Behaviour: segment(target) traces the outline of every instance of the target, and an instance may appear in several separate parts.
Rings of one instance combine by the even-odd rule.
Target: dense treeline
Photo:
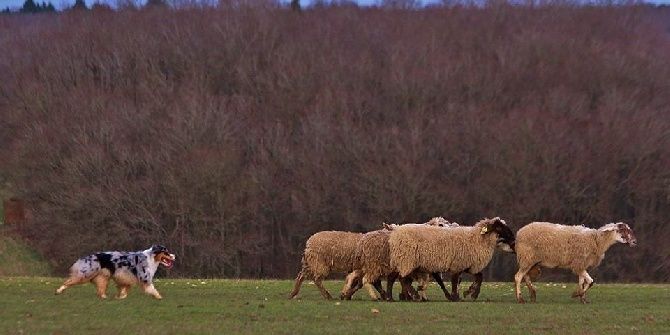
[[[72,12],[55,16],[0,16],[0,155],[0,170],[15,195],[30,203],[32,218],[18,231],[63,271],[77,256],[101,249],[136,249],[162,241],[180,256],[173,274],[191,276],[291,277],[296,274],[305,238],[319,230],[365,231],[379,228],[382,222],[416,222],[440,215],[467,225],[483,217],[502,216],[515,229],[537,220],[596,227],[612,221],[627,221],[638,235],[639,248],[614,247],[595,273],[596,280],[661,281],[670,279],[670,148],[670,49],[666,11],[640,6],[621,7],[519,6],[493,5],[482,8],[460,7],[409,10],[328,6],[296,11],[271,6],[211,8]],[[498,255],[485,273],[490,278],[509,280],[514,270],[514,256]]]

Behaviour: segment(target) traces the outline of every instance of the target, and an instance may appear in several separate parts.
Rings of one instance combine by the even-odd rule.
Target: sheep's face
[[[634,247],[637,245],[637,241],[631,228],[625,223],[620,222],[616,224],[617,230],[616,228],[617,236],[617,241],[621,243],[627,244],[632,247]]]
[[[614,232],[615,236],[615,240],[620,243],[627,244],[632,247],[636,247],[637,243],[636,237],[635,237],[631,228],[626,224],[622,222],[616,223],[611,223],[604,226],[599,229],[606,232]]]
[[[435,217],[425,223],[426,225],[442,227],[448,227],[451,225],[450,224],[447,220],[442,217]]]
[[[482,234],[494,233],[497,235],[496,246],[502,250],[506,252],[514,252],[515,242],[515,236],[511,229],[506,225],[505,221],[497,217],[490,220],[485,225],[482,230]]]

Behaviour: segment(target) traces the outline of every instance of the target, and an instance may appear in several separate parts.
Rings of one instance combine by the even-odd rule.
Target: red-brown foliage
[[[501,216],[516,228],[537,220],[594,226],[621,220],[630,223],[640,240],[638,249],[614,248],[595,274],[602,280],[661,281],[670,279],[670,233],[665,224],[670,214],[670,43],[658,11],[643,7],[517,7],[500,5],[483,8],[454,7],[419,10],[360,9],[353,6],[316,8],[298,13],[278,8],[265,8],[97,11],[56,15],[0,17],[0,137],[3,162],[0,167],[17,195],[29,202],[35,218],[20,232],[62,269],[80,255],[103,249],[138,249],[156,241],[169,246],[179,255],[178,274],[192,276],[288,277],[296,273],[305,239],[317,230],[372,230],[387,222],[421,221],[438,214],[467,225],[484,216]],[[509,280],[515,266],[513,257],[496,257],[486,276]]]

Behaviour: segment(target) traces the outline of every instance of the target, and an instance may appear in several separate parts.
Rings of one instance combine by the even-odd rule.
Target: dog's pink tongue
[[[166,267],[168,268],[172,268],[174,264],[175,263],[171,260],[169,260],[165,263],[167,263]]]

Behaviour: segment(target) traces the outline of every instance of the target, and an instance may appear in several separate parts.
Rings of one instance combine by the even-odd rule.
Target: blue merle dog
[[[61,287],[56,290],[56,294],[60,294],[70,286],[91,282],[96,286],[98,296],[102,299],[107,298],[106,291],[110,278],[114,280],[118,288],[118,299],[125,299],[132,284],[139,284],[144,292],[158,299],[163,299],[153,284],[153,277],[160,264],[171,269],[176,257],[165,247],[161,245],[153,245],[148,250],[133,252],[114,251],[100,252],[79,259],[70,267],[70,275]]]

